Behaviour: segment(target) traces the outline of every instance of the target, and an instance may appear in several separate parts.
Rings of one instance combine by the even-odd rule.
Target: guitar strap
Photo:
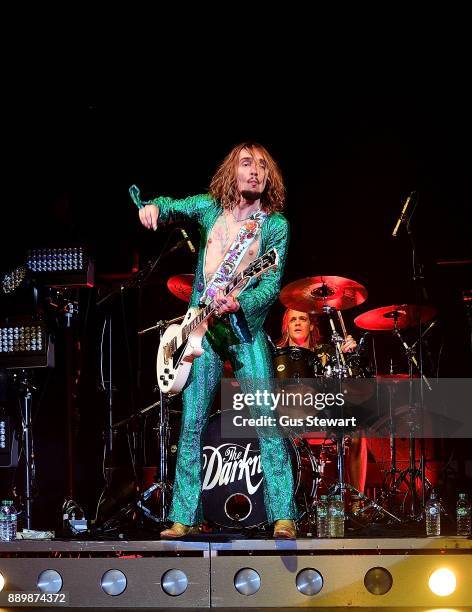
[[[261,211],[256,211],[249,217],[240,229],[235,239],[231,245],[221,263],[208,283],[205,291],[200,301],[205,305],[210,304],[219,290],[225,288],[233,276],[237,268],[248,248],[259,233],[268,213]]]

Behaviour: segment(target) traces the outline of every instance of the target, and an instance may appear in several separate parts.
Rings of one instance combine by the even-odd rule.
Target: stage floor
[[[39,583],[47,592],[65,593],[65,604],[72,607],[157,608],[286,608],[313,606],[321,607],[406,608],[452,608],[472,606],[472,539],[463,537],[405,538],[354,538],[332,539],[302,538],[292,541],[265,539],[236,539],[199,536],[190,541],[128,540],[20,540],[0,543],[0,571],[5,581],[0,604],[9,608],[8,594],[40,593]],[[456,589],[447,596],[434,595],[428,584],[434,571],[443,569],[453,573]]]

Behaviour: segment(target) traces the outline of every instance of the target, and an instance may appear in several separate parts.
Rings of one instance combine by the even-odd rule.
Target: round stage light
[[[112,570],[108,570],[102,577],[101,582],[101,586],[104,592],[109,595],[114,596],[120,595],[125,591],[127,584],[127,580],[125,574],[119,570],[114,569]]]
[[[261,581],[260,576],[254,569],[248,568],[244,568],[236,573],[234,580],[234,585],[237,591],[242,594],[248,596],[255,594],[259,590],[261,585]]]
[[[309,568],[311,569],[305,569],[299,572],[296,578],[296,584],[297,588],[302,594],[310,596],[315,595],[320,592],[323,587],[323,577],[317,570]]]
[[[393,580],[392,576],[388,570],[382,567],[374,567],[367,571],[364,578],[364,584],[366,588],[371,594],[378,595],[384,595],[390,590],[393,584]]]
[[[38,578],[37,583],[38,588],[44,593],[57,593],[62,589],[63,584],[62,576],[55,570],[49,569],[42,572],[41,573]]]
[[[169,595],[174,596],[178,596],[183,594],[186,590],[188,586],[188,579],[186,575],[183,571],[176,569],[171,569],[166,572],[162,577],[161,582],[162,589]]]
[[[433,593],[439,596],[447,596],[453,593],[456,588],[456,578],[454,572],[446,568],[440,568],[432,573],[429,579],[429,587]]]
[[[0,573],[0,592],[2,591],[5,585],[5,580],[3,574]]]

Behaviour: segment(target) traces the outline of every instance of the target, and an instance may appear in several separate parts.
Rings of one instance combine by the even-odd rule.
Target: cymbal
[[[363,303],[367,298],[368,293],[365,287],[359,283],[350,279],[336,276],[314,276],[295,281],[285,286],[280,293],[280,301],[288,308],[295,310],[317,314],[321,314],[324,306],[330,306],[340,310],[348,309]]]
[[[401,305],[395,305],[374,309],[357,316],[354,320],[355,325],[363,329],[378,331],[387,330],[394,330],[396,319],[398,329],[403,329],[416,326],[420,323],[424,323],[432,319],[436,314],[437,310],[430,305],[426,305],[419,307],[417,305],[403,304]]]
[[[167,282],[167,286],[169,290],[173,295],[182,300],[189,302],[190,298],[195,274],[180,274],[170,277]]]

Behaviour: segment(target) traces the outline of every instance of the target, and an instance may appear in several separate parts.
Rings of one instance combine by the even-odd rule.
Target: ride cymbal
[[[430,305],[419,306],[408,304],[403,304],[378,308],[366,312],[356,317],[354,321],[357,327],[364,329],[376,331],[390,330],[394,330],[396,325],[398,329],[403,329],[415,326],[430,320],[436,315],[437,310]]]

